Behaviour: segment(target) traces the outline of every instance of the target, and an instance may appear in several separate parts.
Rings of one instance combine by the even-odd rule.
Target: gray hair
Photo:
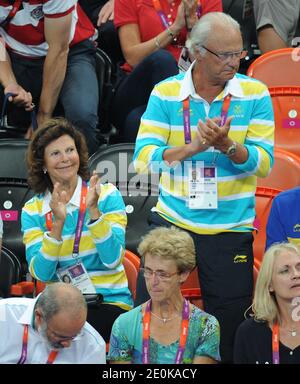
[[[44,318],[47,323],[52,317],[61,312],[67,312],[70,316],[75,318],[83,312],[81,311],[87,311],[87,305],[84,297],[80,291],[75,287],[70,284],[60,283],[54,283],[46,286],[44,290],[40,295],[37,300],[36,307],[41,311]]]
[[[186,46],[192,55],[195,55],[195,50],[199,51],[199,48],[203,45],[205,45],[212,31],[214,25],[221,25],[225,27],[232,28],[236,30],[241,34],[240,26],[238,22],[229,15],[221,12],[209,12],[201,17],[197,23],[194,26],[191,33],[189,38],[186,42]]]
[[[194,241],[189,233],[174,226],[169,227],[171,228],[163,227],[158,227],[148,232],[142,239],[138,247],[138,251],[144,261],[146,253],[163,259],[172,260],[175,262],[180,273],[192,270],[196,264],[196,257]]]

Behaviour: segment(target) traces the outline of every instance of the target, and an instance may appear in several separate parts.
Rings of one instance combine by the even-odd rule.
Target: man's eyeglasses
[[[167,281],[173,276],[177,274],[179,274],[179,272],[169,273],[163,271],[157,270],[159,271],[154,271],[150,269],[146,268],[140,268],[140,271],[143,276],[147,279],[152,277],[154,274],[159,280],[163,281]]]
[[[202,45],[200,46],[205,49],[205,50],[219,58],[222,62],[228,62],[233,59],[237,60],[237,59],[241,60],[242,59],[247,55],[247,51],[243,50],[234,52],[231,52],[217,53],[213,51]]]
[[[77,335],[73,336],[64,336],[57,333],[51,329],[47,323],[47,330],[50,331],[53,336],[57,339],[61,341],[72,341],[80,339],[83,335],[83,330],[80,331]]]

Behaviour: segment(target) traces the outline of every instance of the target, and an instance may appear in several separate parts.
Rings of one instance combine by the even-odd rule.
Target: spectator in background
[[[291,46],[292,40],[295,36],[300,13],[300,0],[253,0],[255,22],[257,31],[258,43],[261,53],[264,53],[272,50]]]
[[[170,76],[178,74],[178,62],[181,55],[186,59],[186,53],[183,49],[187,36],[200,16],[212,11],[222,11],[222,0],[202,0],[200,8],[198,0],[148,0],[144,1],[138,0],[115,0],[115,25],[118,30],[121,46],[126,63],[122,68],[122,73],[117,88],[112,108],[113,122],[120,131],[122,139],[127,142],[135,142],[141,116],[145,110],[151,92],[155,84]]]
[[[124,60],[117,32],[114,26],[113,19],[114,21],[114,0],[79,0],[79,3],[90,19],[93,22],[94,26],[98,28],[98,47],[105,51],[114,63],[118,63]]]
[[[93,175],[88,184],[88,155],[83,135],[64,119],[58,118],[49,120],[35,132],[29,147],[27,160],[28,166],[28,181],[36,195],[23,206],[21,221],[24,235],[23,239],[26,247],[26,257],[31,275],[35,278],[46,283],[61,280],[65,274],[72,278],[72,282],[84,293],[96,296],[95,301],[88,311],[88,320],[98,331],[106,341],[108,341],[112,325],[117,316],[132,307],[132,300],[125,271],[122,262],[125,252],[125,230],[127,221],[124,203],[120,193],[113,184],[102,185],[97,175]]]
[[[234,362],[244,364],[300,364],[300,306],[300,249],[295,245],[287,243],[279,243],[271,246],[264,255],[256,283],[254,298],[252,306],[254,316],[244,321],[240,326],[236,334],[234,356]]]
[[[104,364],[106,360],[104,340],[94,328],[86,322],[87,310],[85,299],[79,290],[71,285],[60,283],[48,285],[36,299],[28,298],[10,298],[0,300],[0,364],[6,364],[85,364]]]
[[[279,242],[289,242],[300,245],[300,187],[297,187],[280,193],[274,198],[268,219],[266,230],[267,239],[266,240],[266,250],[273,244]]]
[[[118,317],[113,326],[110,342],[108,361],[119,363],[168,364],[176,363],[212,364],[219,360],[219,345],[220,329],[216,319],[188,302],[182,295],[180,288],[195,266],[195,248],[192,237],[186,232],[174,227],[166,228],[160,228],[152,229],[144,238],[137,249],[143,259],[144,268],[142,270],[146,280],[147,289],[151,298],[148,302]],[[181,349],[182,355],[178,354]],[[186,333],[185,342],[183,340]]]
[[[97,75],[95,69],[95,45],[93,40],[96,32],[92,24],[81,9],[76,0],[43,0],[38,3],[33,1],[30,6],[27,1],[14,2],[3,0],[0,4],[0,35],[7,46],[9,60],[0,61],[0,81],[5,93],[12,92],[16,94],[15,105],[20,100],[20,96],[25,90],[30,92],[25,101],[27,107],[31,100],[27,99],[32,97],[34,104],[38,106],[37,120],[39,125],[43,123],[53,115],[58,101],[63,107],[65,116],[75,124],[85,134],[90,154],[98,149],[95,131],[98,123],[98,105],[99,101]],[[9,113],[10,123],[28,131],[25,137],[30,138],[32,134],[32,128],[27,129],[30,124],[29,116],[12,104]]]
[[[255,215],[256,178],[267,176],[273,164],[274,119],[271,99],[267,87],[260,82],[237,73],[240,61],[245,54],[239,24],[230,16],[220,12],[213,12],[203,16],[194,27],[187,44],[195,60],[187,72],[168,79],[155,86],[142,119],[137,138],[134,156],[134,164],[138,172],[156,172],[161,174],[158,202],[151,215],[150,220],[152,226],[167,226],[174,225],[190,231],[195,243],[199,278],[205,311],[215,316],[219,320],[221,331],[221,357],[224,362],[232,361],[234,334],[252,300],[253,284],[253,222]],[[192,176],[193,169],[200,170],[201,179],[196,186]],[[211,168],[210,173],[215,177],[203,178],[205,168]],[[137,290],[137,298],[142,296],[143,289],[140,285]]]

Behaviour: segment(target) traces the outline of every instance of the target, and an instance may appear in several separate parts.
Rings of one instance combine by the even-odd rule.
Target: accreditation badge
[[[57,276],[61,282],[69,283],[75,286],[84,294],[92,294],[96,293],[95,288],[83,264],[81,263],[76,263],[76,264],[66,268],[59,268],[57,271]]]
[[[214,166],[203,166],[204,162],[197,162],[197,167],[190,167],[188,171],[188,207],[191,209],[218,209],[217,179],[217,168]]]
[[[180,72],[186,72],[189,68],[192,63],[192,62],[189,55],[188,49],[185,47],[183,47],[178,61],[178,67]]]

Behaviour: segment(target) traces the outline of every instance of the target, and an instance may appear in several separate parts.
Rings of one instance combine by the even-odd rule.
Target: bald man
[[[55,283],[47,286],[43,292],[35,299],[27,298],[9,298],[0,301],[0,363],[31,364],[35,363],[40,364],[102,364],[106,362],[105,355],[105,342],[96,330],[86,322],[87,310],[85,299],[79,290],[71,285],[63,283]]]

